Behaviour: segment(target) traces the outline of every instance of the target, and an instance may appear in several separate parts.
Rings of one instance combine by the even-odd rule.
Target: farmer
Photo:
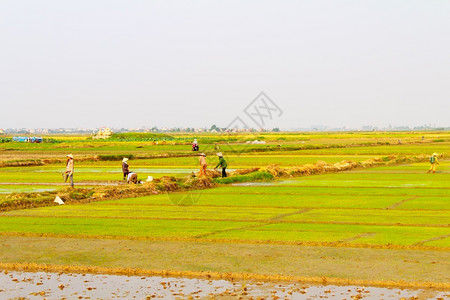
[[[430,158],[430,162],[431,166],[427,173],[435,173],[436,169],[436,165],[439,165],[437,158],[438,154],[437,153],[433,153],[431,157]]]
[[[227,165],[227,163],[223,157],[223,154],[220,152],[216,154],[219,158],[219,162],[214,169],[216,170],[219,166],[222,168],[222,177],[227,177],[226,171]]]
[[[199,177],[202,176],[206,175],[207,164],[206,159],[206,155],[205,153],[201,153],[199,157],[200,168]]]
[[[194,139],[193,143],[192,144],[192,150],[195,151],[199,151],[199,146],[197,140],[198,139]]]
[[[130,173],[129,168],[129,166],[127,162],[128,160],[128,158],[123,158],[122,163],[123,179],[124,180],[126,180],[129,173]]]
[[[72,154],[68,154],[67,156],[66,169],[64,173],[63,174],[64,182],[67,182],[67,179],[70,178],[70,184],[73,188],[74,186],[73,178],[74,168],[74,159]]]
[[[138,183],[137,177],[137,173],[131,171],[131,172],[128,173],[127,178],[127,183],[131,183],[136,184]]]

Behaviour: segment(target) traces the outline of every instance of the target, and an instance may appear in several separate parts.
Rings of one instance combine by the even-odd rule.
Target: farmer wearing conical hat
[[[438,155],[437,153],[433,153],[431,157],[430,158],[431,167],[430,168],[427,173],[435,173],[436,169],[436,165],[440,165],[439,164],[437,159]]]
[[[219,162],[214,169],[216,169],[220,166],[222,169],[222,178],[227,177],[226,171],[227,165],[227,163],[223,157],[223,154],[220,152],[216,154],[219,158]]]
[[[129,170],[129,166],[127,162],[128,160],[128,158],[123,158],[122,163],[123,179],[124,180],[126,180],[129,173],[130,173]]]
[[[205,153],[201,153],[199,157],[200,169],[199,176],[205,176],[206,174],[207,164],[206,159],[206,155]]]
[[[74,168],[74,158],[72,154],[69,154],[65,157],[67,157],[66,168],[65,172],[63,174],[64,182],[66,182],[69,177],[70,179],[70,184],[73,188],[74,186],[73,178]]]
[[[192,144],[192,150],[195,151],[199,151],[199,145],[197,141],[197,139],[194,139],[193,143]]]

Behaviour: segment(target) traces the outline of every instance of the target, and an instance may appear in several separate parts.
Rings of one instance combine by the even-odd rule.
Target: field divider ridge
[[[425,240],[418,242],[412,245],[415,246],[421,246],[426,243],[429,242],[437,241],[445,239],[450,237],[450,234],[446,234],[448,235],[444,235],[440,236]]]
[[[415,197],[411,197],[400,201],[395,203],[392,205],[388,207],[385,208],[388,210],[395,209],[397,207],[408,201],[413,200],[420,198],[420,196],[413,196]]]

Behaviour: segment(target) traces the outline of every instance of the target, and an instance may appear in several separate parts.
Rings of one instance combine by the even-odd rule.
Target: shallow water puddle
[[[1,186],[0,184],[0,194],[20,193],[42,192],[58,190],[54,187],[33,187],[25,186],[27,187],[7,186]]]
[[[342,286],[319,286],[297,283],[276,283],[249,281],[234,282],[225,280],[212,280],[181,278],[150,277],[94,274],[69,274],[37,272],[5,271],[0,274],[0,299],[7,299],[105,299],[149,299],[153,297],[168,299],[184,299],[190,296],[195,299],[212,297],[228,299],[232,298],[267,297],[286,299],[388,299],[414,298],[415,297],[436,299],[449,297],[450,293],[432,290],[419,290],[395,289],[372,287]]]
[[[145,173],[166,174],[189,174],[193,172],[198,172],[199,168],[141,168],[132,168],[132,171],[139,173]],[[77,173],[122,173],[122,170],[119,168],[91,168],[79,167],[77,169]],[[64,169],[45,169],[41,170],[34,170],[30,172],[37,173],[60,173],[64,172]],[[235,171],[235,169],[228,169],[229,172]]]

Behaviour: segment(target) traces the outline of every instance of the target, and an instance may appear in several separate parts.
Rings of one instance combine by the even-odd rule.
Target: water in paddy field
[[[184,174],[184,173],[188,174],[194,171],[197,172],[199,168],[188,168],[184,169],[178,168],[130,168],[135,172],[145,173],[149,173],[166,174],[164,173],[173,174]],[[79,173],[116,173],[121,174],[123,171],[119,168],[94,168],[80,167],[75,170]],[[61,169],[56,170],[48,169],[38,170],[31,171],[37,173],[61,173],[65,170]]]
[[[151,277],[92,274],[71,274],[36,272],[5,271],[0,273],[0,299],[137,299],[149,299],[153,298],[170,299],[185,299],[190,296],[194,299],[214,297],[216,299],[236,299],[240,296],[244,299],[260,297],[280,299],[397,299],[404,298],[417,299],[448,299],[450,292],[431,290],[419,290],[388,288],[348,286],[327,286],[296,283],[277,283],[249,281],[206,280],[202,279]]]
[[[58,188],[50,187],[41,188],[33,187],[25,187],[21,188],[13,187],[5,187],[0,185],[0,194],[20,193],[24,193],[39,192],[53,191],[57,189]]]

